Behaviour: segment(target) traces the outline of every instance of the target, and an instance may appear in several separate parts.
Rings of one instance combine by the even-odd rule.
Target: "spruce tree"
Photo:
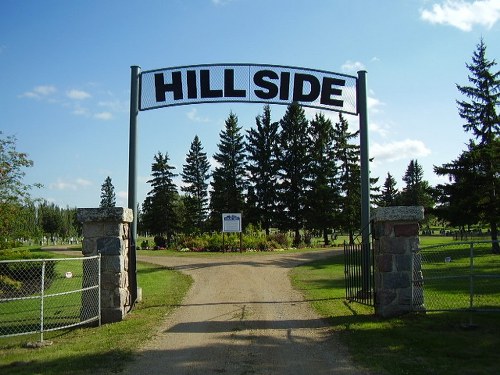
[[[339,215],[340,201],[340,191],[338,183],[339,174],[335,156],[335,136],[333,126],[330,120],[325,118],[324,114],[316,114],[314,118],[310,123],[310,135],[311,139],[310,156],[311,165],[310,176],[311,185],[308,195],[308,200],[306,212],[307,222],[306,227],[321,231],[325,245],[329,245],[328,230],[333,228]]]
[[[470,142],[468,149],[461,154],[457,159],[439,166],[434,166],[434,172],[440,176],[448,176],[450,183],[445,183],[436,185],[435,190],[437,205],[432,212],[439,218],[447,221],[450,225],[459,227],[463,229],[469,226],[480,222],[481,218],[477,209],[477,203],[481,201],[482,195],[481,191],[477,189],[479,172],[479,163],[477,163],[477,156],[475,152],[476,146],[474,142]]]
[[[246,216],[248,222],[262,226],[268,236],[270,228],[275,216],[276,210],[278,170],[277,158],[279,122],[271,122],[271,112],[270,107],[266,104],[263,114],[256,117],[256,127],[247,131],[247,163],[249,190],[247,197],[247,209],[250,213]]]
[[[360,131],[350,132],[348,121],[339,113],[339,122],[335,123],[334,127],[335,145],[335,154],[339,170],[339,184],[341,191],[341,214],[339,220],[339,226],[349,234],[349,243],[354,243],[354,232],[360,231],[361,219],[361,195],[360,145],[353,142],[358,136]]]
[[[172,179],[177,176],[172,172],[175,168],[169,164],[169,158],[167,153],[163,154],[159,152],[154,157],[154,161],[151,168],[152,174],[152,179],[146,182],[151,184],[152,190],[149,192],[143,205],[143,220],[146,227],[152,234],[166,237],[166,245],[169,246],[173,236],[179,228],[179,220],[177,207],[178,201],[178,195],[176,186]]]
[[[279,140],[279,145],[280,149],[278,158],[280,166],[279,175],[279,189],[278,193],[279,203],[279,208],[281,212],[279,223],[281,228],[287,230],[292,230],[294,233],[294,244],[297,245],[301,242],[300,230],[303,229],[305,220],[304,213],[307,202],[307,193],[310,188],[310,156],[309,152],[310,142],[308,135],[310,128],[303,109],[299,104],[294,103],[289,105],[286,112],[280,122],[281,128]]]
[[[383,207],[393,206],[397,205],[399,192],[396,186],[397,185],[396,181],[392,175],[388,172],[385,180],[383,185],[381,194],[378,200],[378,206]]]
[[[100,207],[103,208],[115,207],[116,203],[116,197],[113,184],[112,183],[112,179],[108,175],[101,187],[101,193],[100,197],[101,199],[100,203]]]
[[[219,152],[214,154],[214,158],[218,165],[213,171],[211,184],[212,188],[210,195],[210,218],[212,229],[219,230],[222,226],[222,214],[225,212],[242,212],[244,205],[245,175],[245,144],[243,135],[241,133],[242,128],[238,126],[238,119],[236,115],[231,112],[228,118],[225,122],[225,127],[220,134],[220,142],[218,145]]]
[[[207,155],[203,150],[202,144],[197,135],[191,143],[190,149],[186,157],[186,162],[183,166],[183,172],[180,174],[185,185],[180,189],[187,194],[184,201],[186,212],[186,219],[185,226],[201,232],[203,231],[208,209],[208,184],[210,164],[208,160]]]
[[[423,206],[426,212],[431,211],[433,204],[433,200],[430,191],[429,183],[423,179],[424,174],[422,166],[418,162],[418,160],[411,160],[402,179],[406,184],[400,195],[402,205],[409,206]]]
[[[496,65],[494,60],[490,61],[486,56],[486,46],[482,38],[473,55],[471,64],[465,64],[471,73],[468,77],[471,86],[465,86],[457,85],[459,92],[467,98],[463,100],[457,100],[459,115],[465,120],[464,129],[472,133],[476,141],[473,152],[477,157],[476,161],[478,164],[477,173],[474,177],[477,182],[475,189],[481,192],[481,199],[476,203],[477,211],[483,222],[489,223],[492,241],[498,241],[498,224],[500,216],[500,200],[498,192],[500,188],[500,116],[497,112],[500,104],[500,71],[493,70]],[[494,253],[500,253],[500,246],[499,242],[493,242],[492,249]]]

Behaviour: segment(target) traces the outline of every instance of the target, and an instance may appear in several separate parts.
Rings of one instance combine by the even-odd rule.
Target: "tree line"
[[[242,212],[245,224],[261,228],[269,235],[271,228],[293,232],[295,245],[301,242],[304,230],[321,232],[327,245],[329,241],[328,231],[335,228],[354,234],[359,228],[360,152],[359,145],[354,141],[359,133],[350,131],[347,120],[339,114],[339,121],[334,124],[322,114],[317,114],[310,122],[306,118],[304,109],[297,104],[290,104],[280,122],[272,121],[270,106],[265,106],[262,113],[256,117],[255,126],[243,134],[237,115],[231,112],[219,136],[218,151],[213,157],[217,164],[211,173],[207,155],[198,136],[194,137],[180,174],[183,184],[180,195],[173,180],[177,175],[169,162],[168,153],[157,152],[152,163],[150,183],[152,187],[142,206],[140,221],[140,230],[165,236],[167,246],[177,232],[189,234],[220,230],[222,226],[222,214],[226,212]]]
[[[341,113],[334,123],[319,112],[309,121],[302,107],[292,103],[279,121],[272,121],[270,106],[265,106],[255,120],[255,125],[244,133],[235,113],[230,113],[219,136],[218,151],[212,156],[216,162],[213,171],[198,135],[194,137],[180,173],[182,184],[179,190],[173,180],[178,176],[166,152],[154,155],[151,167],[151,188],[140,209],[139,230],[163,238],[167,246],[179,234],[194,234],[221,230],[222,212],[242,212],[245,224],[260,228],[268,235],[272,228],[292,233],[295,245],[304,240],[304,233],[314,232],[322,236],[325,244],[329,244],[329,234],[334,230],[348,233],[351,241],[360,229],[360,150],[357,142],[358,132],[350,130],[347,121]],[[498,113],[500,93],[500,72],[493,70],[497,62],[486,58],[486,44],[481,40],[474,52],[471,63],[467,64],[469,85],[456,85],[463,99],[457,101],[459,114],[464,121],[463,130],[472,134],[466,148],[455,160],[433,168],[436,174],[448,177],[449,182],[432,187],[423,178],[423,170],[417,160],[411,160],[402,179],[405,185],[399,192],[394,178],[389,172],[382,186],[377,186],[377,179],[371,179],[372,206],[421,205],[431,214],[453,226],[464,228],[477,224],[487,225],[493,241],[498,241],[500,158],[500,117]],[[62,209],[51,203],[31,200],[29,192],[32,187],[23,183],[24,169],[33,166],[26,153],[16,151],[14,137],[2,137],[0,132],[0,241],[3,247],[12,239],[79,235],[75,218],[75,209]],[[114,188],[109,176],[101,188],[101,207],[115,206]],[[499,243],[493,243],[493,252],[500,253]]]

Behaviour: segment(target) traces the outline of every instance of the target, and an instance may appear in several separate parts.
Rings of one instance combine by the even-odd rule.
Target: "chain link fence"
[[[500,256],[492,253],[492,241],[475,241],[473,242],[452,242],[445,244],[422,247],[414,253],[414,269],[420,269],[416,265],[421,264],[421,272],[413,272],[413,300],[423,299],[426,311],[491,311],[500,312]]]
[[[73,258],[0,261],[0,337],[14,336],[27,334],[40,333],[42,342],[45,332],[81,325],[96,321],[100,324],[100,256]]]

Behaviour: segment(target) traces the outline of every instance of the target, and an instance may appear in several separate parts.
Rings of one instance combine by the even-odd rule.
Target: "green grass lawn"
[[[53,345],[38,349],[30,349],[25,347],[26,342],[39,340],[39,334],[6,338],[0,338],[0,374],[81,374],[96,373],[103,368],[108,368],[107,373],[117,373],[124,367],[124,362],[131,359],[134,351],[143,343],[152,336],[160,320],[179,304],[192,282],[189,276],[157,266],[138,263],[138,283],[143,289],[143,302],[139,303],[124,321],[112,324],[107,324],[100,327],[82,328],[49,332],[45,334],[45,340],[52,341]]]
[[[314,308],[331,323],[333,330],[337,332],[340,339],[348,348],[355,361],[371,369],[391,374],[421,374],[424,370],[425,374],[498,374],[498,364],[500,360],[500,318],[498,313],[481,314],[474,313],[439,312],[423,314],[411,314],[397,318],[383,320],[373,315],[373,308],[355,303],[349,303],[344,298],[345,292],[343,275],[344,269],[343,256],[336,257],[295,268],[291,273],[292,283],[311,301]],[[500,307],[500,299],[495,302]]]

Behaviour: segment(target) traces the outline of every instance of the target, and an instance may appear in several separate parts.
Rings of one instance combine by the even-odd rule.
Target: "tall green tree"
[[[394,177],[388,172],[386,178],[384,182],[380,196],[377,203],[380,207],[384,207],[393,206],[397,205],[399,192],[397,188],[397,183]]]
[[[186,157],[186,162],[183,166],[183,170],[181,174],[182,180],[185,185],[180,189],[187,194],[184,202],[186,213],[186,219],[184,224],[187,229],[191,228],[195,231],[202,232],[207,217],[208,205],[208,180],[210,177],[210,164],[208,160],[207,155],[203,150],[202,144],[197,134],[191,144],[190,149]]]
[[[331,121],[322,114],[316,114],[314,118],[310,123],[310,169],[310,190],[308,191],[306,215],[306,227],[321,231],[325,245],[329,245],[328,231],[335,226],[340,213],[339,211],[341,198],[341,194],[338,182],[339,176],[339,172],[335,155],[335,133]]]
[[[246,159],[244,137],[241,133],[241,128],[238,124],[238,118],[232,111],[225,123],[225,127],[220,133],[220,142],[218,145],[219,152],[214,154],[214,158],[218,165],[213,171],[211,184],[212,188],[210,195],[210,217],[211,225],[214,230],[219,230],[222,226],[222,214],[225,212],[242,212],[244,206],[245,176],[246,172],[245,167],[245,157]]]
[[[25,152],[19,152],[16,148],[16,138],[12,136],[8,136],[4,137],[2,132],[0,132],[0,231],[0,248],[9,244],[7,240],[14,239],[18,235],[19,221],[23,217],[22,212],[25,206],[31,204],[31,198],[29,193],[31,188],[38,185],[31,185],[24,183],[25,169],[33,166],[33,162]]]
[[[361,219],[361,181],[360,158],[360,145],[354,141],[358,138],[359,131],[353,132],[350,131],[348,122],[341,113],[339,115],[339,121],[334,124],[335,156],[338,164],[339,172],[339,184],[341,191],[341,214],[339,220],[339,226],[348,233],[350,243],[354,243],[354,236],[355,232],[360,231]]]
[[[154,161],[151,168],[151,174],[152,178],[147,182],[151,184],[152,190],[149,192],[143,205],[143,223],[146,230],[153,234],[166,237],[166,245],[169,246],[175,233],[179,230],[179,219],[177,207],[178,201],[178,192],[173,180],[177,175],[172,172],[175,168],[169,164],[169,160],[168,153],[163,154],[159,151],[154,157]]]
[[[418,160],[411,160],[402,179],[406,184],[400,195],[400,200],[402,205],[411,206],[423,206],[426,212],[431,210],[433,206],[433,200],[431,194],[431,190],[428,182],[423,179],[424,174],[422,166],[418,162]]]
[[[468,77],[470,85],[466,86],[456,85],[459,92],[465,96],[464,100],[457,100],[458,109],[460,117],[465,120],[463,127],[466,131],[471,132],[475,139],[473,152],[477,157],[478,166],[475,180],[481,183],[476,183],[476,190],[481,193],[481,198],[476,205],[479,215],[483,221],[489,224],[492,240],[498,241],[498,227],[500,215],[500,200],[499,196],[500,180],[500,117],[498,110],[500,103],[500,71],[495,71],[496,61],[486,58],[486,46],[482,38],[472,57],[472,63],[466,65],[470,73]],[[496,242],[492,247],[494,253],[500,253],[500,244]]]
[[[247,156],[247,165],[249,189],[249,194],[247,194],[247,204],[251,213],[247,215],[255,221],[253,224],[261,225],[261,226],[269,236],[271,225],[276,215],[277,192],[278,170],[279,168],[278,159],[279,122],[271,122],[271,110],[269,105],[264,106],[263,114],[256,117],[256,127],[247,131],[247,140],[246,144]]]
[[[311,166],[309,150],[310,146],[310,140],[308,136],[310,128],[303,109],[300,105],[294,103],[289,105],[283,117],[280,122],[281,129],[279,139],[279,152],[278,159],[280,167],[279,174],[279,188],[278,192],[280,215],[279,225],[282,229],[294,231],[294,244],[297,245],[301,242],[300,230],[303,229],[305,220],[304,214],[307,203],[308,190],[310,189],[310,170]]]
[[[108,175],[105,180],[101,186],[101,193],[100,197],[101,199],[100,203],[100,207],[103,208],[115,207],[116,203],[116,197],[113,184],[112,183],[112,179]]]
[[[483,199],[483,194],[476,188],[479,182],[480,177],[478,158],[475,151],[477,146],[471,141],[467,151],[463,152],[457,159],[439,166],[434,166],[434,172],[440,176],[448,176],[449,183],[438,184],[434,187],[437,205],[432,212],[441,219],[447,221],[450,225],[459,227],[463,229],[469,226],[480,222],[481,218],[477,209],[477,203]]]

